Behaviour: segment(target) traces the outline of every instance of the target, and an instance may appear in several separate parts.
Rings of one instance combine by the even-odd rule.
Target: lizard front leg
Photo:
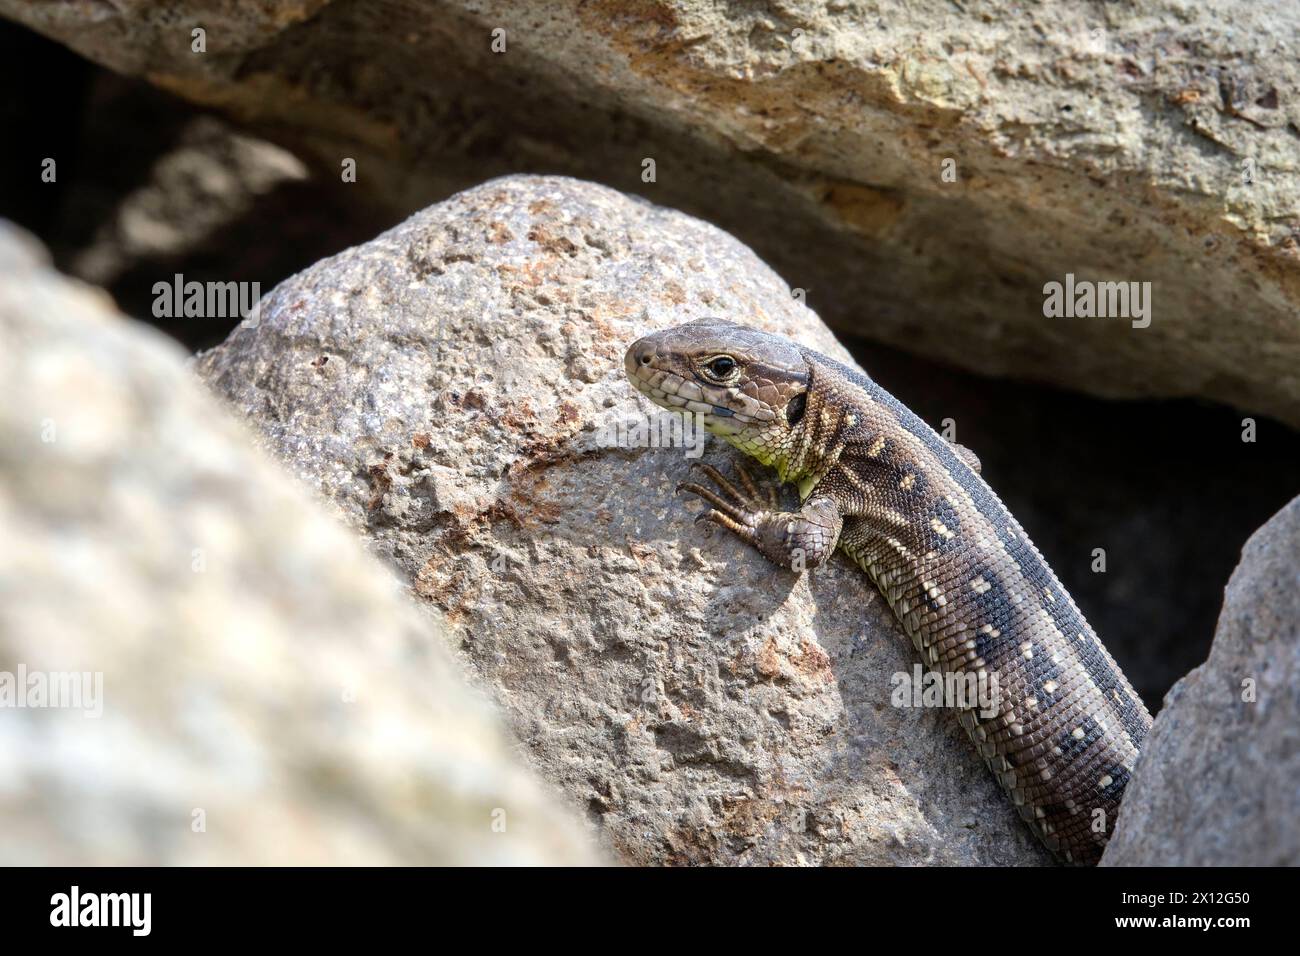
[[[769,485],[765,496],[742,466],[735,466],[740,487],[728,480],[716,468],[699,462],[697,466],[719,487],[719,493],[695,482],[682,483],[677,489],[697,495],[713,506],[696,519],[710,521],[728,529],[779,566],[799,572],[823,565],[834,552],[844,520],[837,503],[828,496],[811,496],[797,512],[779,511],[776,490]]]

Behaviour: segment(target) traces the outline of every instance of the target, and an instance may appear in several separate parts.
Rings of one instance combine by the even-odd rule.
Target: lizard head
[[[784,459],[803,417],[810,378],[808,363],[799,347],[787,339],[719,319],[707,318],[640,338],[626,351],[625,369],[630,381],[638,390],[665,409],[697,413],[707,429],[762,462],[783,469]]]

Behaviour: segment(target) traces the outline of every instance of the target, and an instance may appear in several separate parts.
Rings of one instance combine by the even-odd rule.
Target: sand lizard
[[[778,565],[799,570],[818,567],[838,548],[865,570],[884,596],[927,666],[943,673],[992,675],[997,691],[996,708],[957,707],[957,718],[1029,826],[1062,861],[1095,864],[1103,851],[1152,716],[1022,528],[980,476],[977,458],[946,441],[869,377],[782,337],[711,317],[642,338],[626,352],[625,369],[635,387],[662,407],[697,413],[708,430],[776,471],[781,482],[797,484],[801,503],[797,512],[780,511],[775,492],[764,493],[742,468],[734,482],[703,464],[718,491],[693,482],[680,486],[713,506],[700,517],[726,527]]]

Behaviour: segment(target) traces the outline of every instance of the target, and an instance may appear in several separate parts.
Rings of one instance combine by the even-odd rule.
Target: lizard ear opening
[[[786,408],[786,416],[787,424],[793,428],[802,420],[806,411],[807,397],[807,392],[801,392],[791,399]]]

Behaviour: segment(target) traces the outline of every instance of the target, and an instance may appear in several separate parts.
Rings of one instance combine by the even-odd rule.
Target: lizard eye
[[[716,379],[721,380],[725,379],[732,374],[736,367],[736,363],[734,359],[728,356],[720,356],[711,360],[706,367],[710,375]]]

